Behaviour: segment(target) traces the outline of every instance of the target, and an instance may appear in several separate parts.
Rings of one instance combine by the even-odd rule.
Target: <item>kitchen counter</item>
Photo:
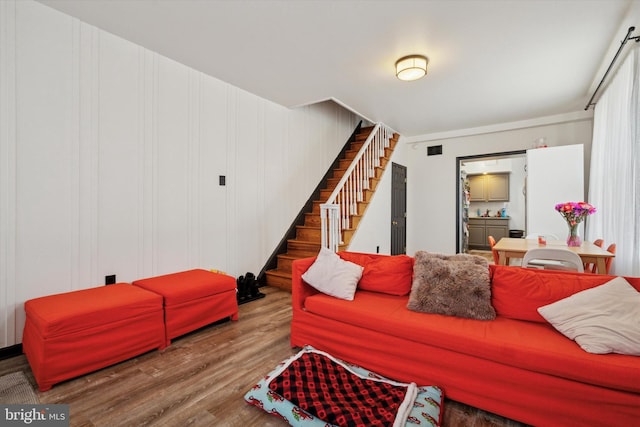
[[[472,216],[468,218],[471,219],[475,219],[494,220],[509,220],[510,218],[509,216],[503,217],[498,217],[492,216],[488,217],[476,216]]]

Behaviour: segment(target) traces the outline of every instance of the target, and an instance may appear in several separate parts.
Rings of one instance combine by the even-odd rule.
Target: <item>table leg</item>
[[[499,265],[507,265],[506,262],[506,252],[504,251],[498,251],[499,255]]]
[[[601,257],[598,257],[596,261],[597,271],[598,274],[606,274],[606,265],[605,258]]]

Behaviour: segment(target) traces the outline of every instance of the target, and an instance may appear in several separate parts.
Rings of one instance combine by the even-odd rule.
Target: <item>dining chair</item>
[[[609,274],[613,259],[613,257],[610,257],[605,259],[605,270],[606,274]],[[608,246],[606,250],[611,253],[615,255],[616,249],[616,245],[617,244],[613,243]],[[593,264],[590,264],[589,270],[586,269],[584,270],[593,273],[597,273],[597,266]]]
[[[584,263],[584,271],[586,272],[590,272],[595,273],[597,269],[597,266],[593,263]],[[604,240],[602,239],[598,239],[594,240],[593,244],[601,248],[602,248],[604,244]]]
[[[533,248],[528,250],[523,257],[522,267],[545,269],[556,270],[568,270],[584,272],[584,267],[580,256],[574,252],[567,249],[559,248],[548,248]]]
[[[593,263],[588,263],[585,267],[585,272],[597,273],[597,266]],[[613,259],[613,256],[605,259],[605,270],[606,274],[609,274]],[[616,248],[616,244],[614,243],[608,246],[606,250],[611,253],[615,255]],[[593,242],[595,243],[602,239],[599,239]],[[602,247],[602,244],[600,244],[599,247]]]
[[[494,245],[495,247],[496,242],[495,238],[493,236],[489,235],[488,237],[488,241],[491,249],[494,261],[494,262],[497,266],[499,263],[499,256],[498,252],[493,249]]]
[[[613,257],[610,257],[605,260],[606,272],[608,274],[609,274],[613,259]],[[615,254],[616,250],[616,245],[615,243],[608,245],[607,251],[613,254]]]

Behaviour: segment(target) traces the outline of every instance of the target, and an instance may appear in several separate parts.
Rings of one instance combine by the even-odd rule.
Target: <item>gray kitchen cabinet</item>
[[[491,249],[488,240],[488,236],[493,236],[497,242],[503,237],[509,237],[509,218],[475,217],[471,217],[468,225],[469,233],[469,249],[475,249],[484,250]]]
[[[469,175],[468,178],[470,193],[470,202],[504,202],[509,201],[509,173],[497,173],[495,174]]]
[[[470,217],[468,227],[469,233],[469,237],[468,244],[470,249],[482,249],[488,244],[486,239],[485,228],[485,221],[477,219],[471,218]]]

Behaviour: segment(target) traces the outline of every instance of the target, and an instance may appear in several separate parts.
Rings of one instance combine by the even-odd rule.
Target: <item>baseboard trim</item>
[[[22,350],[22,344],[17,344],[12,346],[1,348],[0,349],[0,360],[2,360],[21,355],[23,351]]]

